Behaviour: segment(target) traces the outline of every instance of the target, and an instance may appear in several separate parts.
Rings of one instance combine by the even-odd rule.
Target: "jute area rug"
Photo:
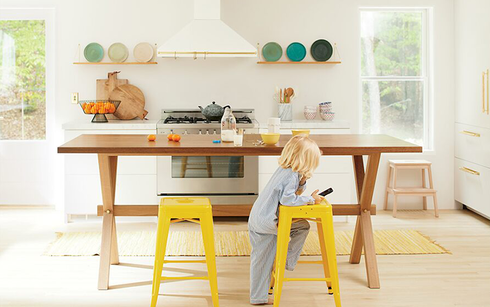
[[[449,254],[449,251],[418,231],[414,230],[376,230],[374,234],[377,255],[405,255],[428,254]],[[57,239],[49,245],[44,255],[49,256],[94,256],[100,253],[101,232],[66,232],[57,234]],[[130,232],[118,232],[118,248],[120,256],[154,256],[155,252],[156,232],[150,231],[134,231]],[[170,231],[166,254],[170,256],[203,256],[204,254],[201,232],[197,231]],[[249,256],[251,251],[250,243],[247,231],[220,231],[215,233],[215,239],[216,255],[224,257],[239,256]],[[337,231],[335,234],[337,255],[350,255],[353,231]],[[302,255],[316,256],[321,254],[318,240],[318,233],[311,230],[303,249]]]

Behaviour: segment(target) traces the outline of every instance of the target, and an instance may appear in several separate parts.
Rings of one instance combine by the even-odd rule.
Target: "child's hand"
[[[303,176],[300,181],[299,185],[301,185],[301,186],[305,184],[307,179],[306,176]]]
[[[314,199],[315,200],[315,204],[320,204],[324,198],[323,196],[318,195],[319,190],[318,189],[314,191],[311,195]]]

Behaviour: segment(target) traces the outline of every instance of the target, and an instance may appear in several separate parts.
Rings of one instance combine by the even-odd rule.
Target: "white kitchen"
[[[153,1],[0,0],[0,306],[250,306],[490,306],[490,255],[490,4],[489,0],[347,0],[266,1],[210,0]],[[261,206],[272,201],[272,233],[258,231],[267,218]],[[293,196],[285,197],[286,188],[273,187],[285,169],[295,174],[280,186],[294,186]],[[295,141],[315,148],[303,156]],[[288,159],[313,166],[307,172]],[[272,243],[257,242],[258,234]],[[308,161],[314,151],[316,163]]]

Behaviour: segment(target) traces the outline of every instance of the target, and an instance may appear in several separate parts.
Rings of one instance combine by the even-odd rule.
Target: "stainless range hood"
[[[209,57],[257,57],[257,49],[232,29],[220,19],[220,0],[194,0],[194,20],[158,48],[157,55],[160,57],[178,58],[176,57],[200,57],[204,58]]]

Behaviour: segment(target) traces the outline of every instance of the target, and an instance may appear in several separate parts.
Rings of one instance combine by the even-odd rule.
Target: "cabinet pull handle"
[[[487,99],[486,112],[488,116],[490,113],[490,79],[490,69],[487,69],[486,73],[487,79],[486,89]]]
[[[490,110],[489,104],[490,98],[489,91],[490,87],[490,83],[489,79],[490,71],[488,68],[487,71],[482,72],[482,112],[485,113],[489,114]],[[485,84],[485,80],[486,78],[486,82]]]
[[[464,172],[474,175],[479,176],[480,174],[480,172],[464,167],[460,167],[459,169]]]
[[[482,136],[478,133],[464,130],[462,131],[461,132],[461,133],[466,135],[475,137],[479,137]]]

